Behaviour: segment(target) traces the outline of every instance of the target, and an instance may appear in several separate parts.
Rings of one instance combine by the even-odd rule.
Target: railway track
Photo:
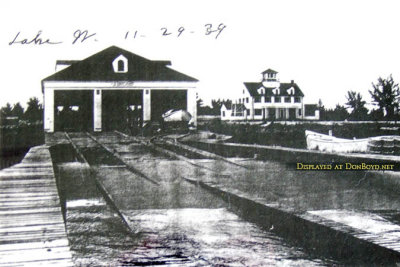
[[[170,144],[166,147],[166,140],[149,142],[117,132],[109,133],[103,133],[99,135],[88,133],[65,132],[64,135],[75,151],[78,160],[86,165],[98,188],[108,203],[115,211],[130,232],[135,232],[129,225],[127,217],[123,214],[117,206],[112,196],[100,180],[96,178],[98,166],[107,167],[120,167],[129,170],[134,176],[145,180],[154,185],[159,186],[160,182],[146,174],[138,168],[134,166],[137,163],[132,163],[130,155],[137,153],[136,148],[148,150],[161,154],[166,158],[178,159],[178,160],[189,164],[194,167],[207,172],[216,177],[230,178],[230,175],[214,171],[208,167],[195,162],[195,159],[209,159],[213,157],[195,151],[191,151],[185,148],[181,148]],[[180,175],[179,179],[186,178]],[[128,146],[133,144],[133,148]],[[226,161],[224,162],[230,164],[230,162]],[[241,167],[237,164],[232,164],[234,165]]]

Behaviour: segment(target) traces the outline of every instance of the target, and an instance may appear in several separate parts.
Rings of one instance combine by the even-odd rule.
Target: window
[[[222,116],[225,117],[225,111],[222,111]]]
[[[281,97],[279,96],[275,96],[274,98],[274,102],[277,103],[281,103]]]
[[[245,111],[247,112],[247,116],[250,116],[250,110],[248,109]]]
[[[255,114],[254,115],[258,116],[262,115],[262,109],[256,109],[254,110]]]
[[[115,73],[127,73],[128,71],[128,59],[124,56],[122,54],[120,55],[114,59],[112,63],[113,69]]]
[[[123,60],[119,60],[118,63],[118,72],[120,72],[124,71],[124,64]]]
[[[246,103],[249,103],[249,97],[246,98]]]
[[[261,96],[256,96],[255,98],[255,102],[258,103],[262,102],[261,101]]]
[[[285,103],[290,103],[291,101],[291,97],[288,96],[284,98]]]
[[[298,113],[300,117],[302,114],[302,109],[298,109]]]
[[[267,103],[271,103],[271,97],[265,97],[265,102]]]
[[[301,101],[300,97],[295,97],[294,100],[295,103],[300,103]]]

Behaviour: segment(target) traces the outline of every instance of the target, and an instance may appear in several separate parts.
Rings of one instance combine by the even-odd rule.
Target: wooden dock
[[[47,146],[38,146],[30,149],[21,163],[0,171],[0,266],[74,266],[72,259],[61,209],[51,157]]]

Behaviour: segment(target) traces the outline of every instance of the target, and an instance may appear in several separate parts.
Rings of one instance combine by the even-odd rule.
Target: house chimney
[[[294,84],[294,80],[291,80],[291,84],[293,85]]]

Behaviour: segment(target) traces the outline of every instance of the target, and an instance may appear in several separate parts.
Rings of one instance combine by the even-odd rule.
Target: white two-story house
[[[303,101],[304,95],[300,88],[293,80],[289,83],[281,83],[278,78],[278,72],[271,69],[268,69],[262,73],[262,77],[261,82],[244,82],[245,89],[242,92],[242,96],[233,103],[230,108],[223,106],[221,109],[221,120],[289,120],[304,119],[304,106]],[[241,112],[234,110],[234,109],[240,106]]]

